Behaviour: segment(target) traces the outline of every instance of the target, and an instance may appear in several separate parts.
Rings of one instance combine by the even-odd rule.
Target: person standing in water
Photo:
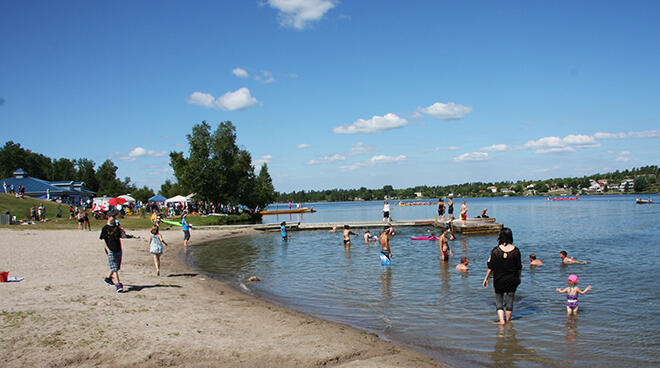
[[[392,230],[390,226],[385,226],[382,233],[380,234],[379,239],[381,247],[381,254],[385,256],[389,260],[391,261],[392,255],[392,253],[389,244],[389,239],[391,235],[392,231],[390,230]]]
[[[347,223],[345,226],[344,224],[343,238],[344,246],[349,247],[350,245],[350,235],[354,235],[356,236],[359,234],[352,232],[350,229],[350,227]]]
[[[282,238],[286,240],[287,238],[288,240],[288,235],[286,227],[286,223],[284,220],[281,224],[280,231]]]
[[[443,231],[438,241],[442,261],[448,261],[450,254],[453,258],[453,253],[451,249],[448,244],[448,240],[454,240],[455,238],[453,234],[450,231],[449,227]]]
[[[566,306],[567,314],[577,315],[578,311],[578,293],[583,295],[591,289],[591,285],[588,286],[583,290],[576,286],[578,283],[578,276],[573,274],[568,277],[568,287],[563,289],[557,288],[556,291],[560,293],[567,293],[567,302]]]
[[[521,272],[522,268],[520,251],[517,247],[513,245],[513,237],[510,228],[502,228],[498,236],[498,246],[492,249],[487,265],[488,269],[483,281],[483,288],[488,286],[489,277],[493,275],[493,285],[495,293],[495,302],[498,319],[498,324],[504,324],[510,322],[512,316],[514,296],[517,288],[521,281]]]
[[[187,247],[190,239],[190,230],[192,226],[187,220],[187,214],[184,213],[182,216],[181,226],[182,224],[182,230],[184,234],[184,240],[183,245],[184,243],[184,248]]]

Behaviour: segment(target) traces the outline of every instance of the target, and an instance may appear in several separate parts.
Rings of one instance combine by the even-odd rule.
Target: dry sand
[[[126,293],[119,293],[102,281],[109,270],[98,230],[93,231],[63,230],[20,230],[0,229],[0,270],[10,272],[9,276],[24,277],[22,282],[0,283],[0,367],[100,367],[121,366],[150,367],[173,366],[196,367],[438,367],[439,363],[421,353],[386,342],[373,335],[344,325],[313,318],[242,293],[221,282],[211,279],[190,269],[178,255],[181,251],[181,231],[166,231],[162,234],[169,244],[162,258],[161,277],[156,276],[147,241],[149,233],[145,230],[132,232],[142,239],[125,239],[121,277]],[[235,231],[193,231],[193,240],[198,243],[206,239],[235,235]]]

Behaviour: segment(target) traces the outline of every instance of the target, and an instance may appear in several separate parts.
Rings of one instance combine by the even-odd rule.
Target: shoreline
[[[123,239],[123,261],[120,275],[126,292],[118,293],[102,281],[108,269],[101,242],[98,238],[99,231],[59,230],[18,230],[0,229],[0,251],[3,255],[0,268],[13,276],[26,278],[21,282],[0,284],[0,315],[2,322],[0,333],[0,348],[6,367],[39,366],[142,366],[149,367],[164,366],[297,367],[320,366],[353,367],[441,367],[445,365],[413,349],[385,341],[370,333],[339,323],[322,320],[239,291],[225,282],[213,279],[193,269],[184,258],[180,231],[162,231],[168,245],[161,259],[161,277],[156,277],[152,257],[148,251],[148,230],[133,231],[139,239]],[[194,230],[192,244],[250,233],[250,230]]]

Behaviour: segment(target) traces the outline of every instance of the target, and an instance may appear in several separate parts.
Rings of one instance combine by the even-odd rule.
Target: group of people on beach
[[[122,248],[121,239],[125,237],[125,233],[121,227],[117,218],[119,212],[115,211],[111,211],[107,213],[107,222],[101,230],[99,239],[103,241],[105,252],[108,260],[109,272],[104,281],[107,285],[115,286],[117,293],[124,292],[123,286],[119,274],[122,258]],[[168,245],[163,238],[160,232],[160,226],[162,219],[160,216],[156,215],[151,217],[153,223],[150,230],[149,247],[149,251],[153,257],[156,275],[160,277],[161,256],[163,253],[163,247]],[[184,235],[184,250],[188,248],[190,237],[190,231],[193,227],[188,221],[185,212],[181,219],[181,224]]]

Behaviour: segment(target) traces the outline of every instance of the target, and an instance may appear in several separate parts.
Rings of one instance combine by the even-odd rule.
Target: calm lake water
[[[232,281],[240,288],[276,303],[322,318],[347,324],[376,333],[381,337],[417,348],[439,360],[454,366],[573,367],[599,366],[604,367],[660,366],[660,329],[658,249],[660,245],[660,204],[636,205],[633,196],[586,196],[577,201],[547,201],[543,198],[466,198],[470,218],[478,215],[483,209],[513,231],[515,244],[520,248],[524,261],[534,252],[546,265],[533,269],[523,265],[522,282],[516,294],[512,325],[500,327],[491,323],[495,318],[493,287],[483,288],[482,283],[490,250],[496,245],[496,236],[458,236],[450,244],[455,256],[448,262],[441,262],[436,241],[411,241],[410,236],[425,235],[425,227],[397,228],[391,246],[394,256],[391,266],[380,266],[378,243],[366,244],[356,236],[349,250],[343,247],[341,232],[292,232],[288,241],[281,240],[278,233],[266,233],[193,246],[189,256],[195,267],[215,277]],[[337,222],[381,220],[382,202],[311,203],[319,212],[300,215],[266,216],[263,222]],[[567,318],[565,310],[566,297],[554,290],[566,286],[567,277],[574,273],[579,276],[582,289],[591,283],[593,289],[580,297],[579,316]],[[435,206],[397,207],[394,202],[391,215],[395,220],[433,218]],[[590,264],[561,266],[558,255],[560,249]],[[465,275],[454,269],[462,256],[470,257],[470,271]],[[262,282],[244,284],[238,281],[256,275]],[[461,204],[456,200],[455,214]],[[657,204],[660,196],[652,196]]]

